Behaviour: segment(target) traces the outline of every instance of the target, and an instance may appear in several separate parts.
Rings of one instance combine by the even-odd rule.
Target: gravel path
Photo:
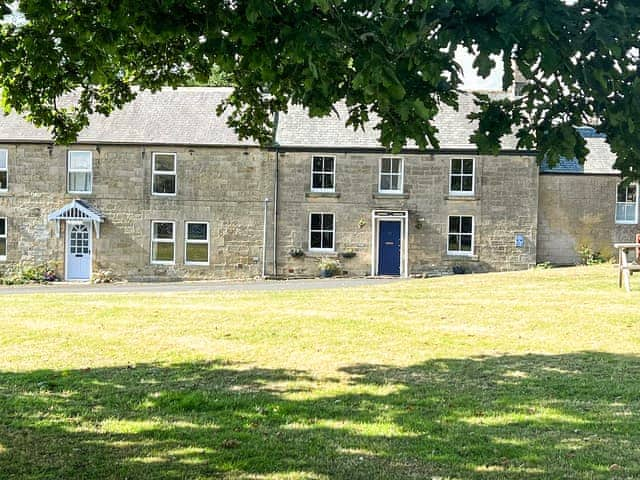
[[[401,281],[405,279],[395,278],[330,278],[326,279],[272,280],[237,281],[206,281],[184,282],[132,283],[96,284],[65,282],[59,282],[43,285],[0,286],[0,295],[13,294],[85,294],[89,293],[110,294],[149,293],[161,293],[239,291],[286,291],[349,288],[370,285],[378,285]]]

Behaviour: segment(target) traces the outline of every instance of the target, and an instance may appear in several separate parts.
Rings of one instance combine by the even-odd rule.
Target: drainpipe
[[[277,276],[277,257],[278,235],[278,201],[279,173],[279,147],[276,143],[275,150],[275,161],[274,184],[274,196],[273,219],[273,272],[274,276]]]
[[[279,145],[277,141],[277,133],[279,118],[279,112],[274,112],[273,146],[275,149],[275,159],[274,182],[274,190],[273,201],[274,205],[273,210],[273,272],[274,276],[277,276],[277,258],[278,236],[278,222],[279,178],[279,153],[280,155]]]
[[[267,221],[268,203],[270,202],[269,198],[265,198],[264,201],[263,229],[263,237],[262,260],[262,278],[264,279],[266,276],[267,247]]]

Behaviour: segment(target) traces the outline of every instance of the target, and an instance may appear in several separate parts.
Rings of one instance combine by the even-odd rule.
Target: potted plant
[[[342,252],[341,252],[340,256],[343,258],[347,259],[348,258],[352,258],[356,256],[356,252],[353,249],[349,248]]]
[[[300,248],[293,248],[289,250],[289,255],[294,258],[299,258],[304,256],[304,251]]]
[[[322,257],[320,260],[318,265],[320,277],[327,278],[340,273],[341,270],[339,261],[336,259],[326,257]]]

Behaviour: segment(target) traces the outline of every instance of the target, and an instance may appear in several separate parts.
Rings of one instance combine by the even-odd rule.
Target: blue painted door
[[[378,246],[379,250],[378,261],[378,275],[400,275],[401,247],[401,222],[395,221],[379,221],[379,238]]]

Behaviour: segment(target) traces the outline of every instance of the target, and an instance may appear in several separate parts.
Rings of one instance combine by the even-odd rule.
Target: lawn
[[[432,479],[594,479],[640,479],[640,282],[632,277],[635,290],[629,294],[617,288],[615,267],[603,266],[436,278],[340,290],[198,294],[2,295],[0,338],[0,479],[8,479]]]

